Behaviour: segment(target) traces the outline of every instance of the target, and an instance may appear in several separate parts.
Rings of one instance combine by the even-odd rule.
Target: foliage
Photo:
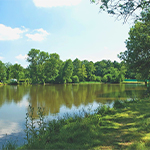
[[[1,60],[0,63],[0,81],[5,81],[6,79],[6,75],[7,77],[6,73],[6,69],[4,63],[3,64]]]
[[[4,144],[2,144],[1,149],[4,150],[13,150],[17,149],[18,145],[17,147],[16,140],[15,142],[13,141],[8,141]]]
[[[67,82],[72,82],[71,78],[73,73],[73,68],[74,70],[72,61],[73,60],[69,59],[65,61],[64,64],[62,75],[64,81],[65,80]]]
[[[46,130],[46,124],[44,120],[44,109],[43,109],[39,107],[38,108],[38,112],[37,112],[39,117],[39,121],[36,122],[34,116],[33,117],[34,112],[34,108],[33,107],[29,105],[29,113],[26,113],[26,122],[25,124],[26,128],[25,130],[26,136],[25,140],[26,138],[27,144],[24,146],[28,149],[35,147],[39,148],[43,148],[44,147],[44,143],[40,141],[43,135],[45,134]],[[37,129],[36,125],[37,123],[38,127]]]
[[[125,66],[125,63],[121,62],[122,63],[115,62],[117,61],[112,62],[109,60],[105,60],[94,62],[85,60],[81,61],[77,58],[74,60],[69,59],[65,61],[62,61],[57,53],[54,53],[50,54],[46,52],[35,49],[31,49],[28,53],[27,61],[29,62],[29,66],[27,68],[23,68],[20,64],[15,64],[13,65],[9,63],[3,64],[1,61],[0,65],[4,70],[5,71],[0,71],[0,80],[5,80],[7,83],[12,79],[22,80],[29,79],[30,83],[35,84],[33,83],[38,83],[42,84],[47,83],[75,83],[88,81],[109,82],[113,83],[116,82],[118,83],[123,81],[125,78],[135,78],[136,74],[131,73],[131,70]],[[3,78],[2,76],[3,73]]]
[[[140,1],[134,0],[105,0],[89,0],[93,3],[99,4],[100,6],[100,11],[105,11],[109,14],[114,15],[116,15],[118,19],[122,19],[123,17],[124,21],[124,23],[127,21],[130,16],[134,16],[134,17],[138,18],[138,12],[140,12],[144,10],[148,10],[150,6],[150,1],[148,0],[138,0]]]
[[[133,71],[139,74],[140,74],[140,76],[138,74],[138,79],[141,76],[141,79],[145,80],[149,79],[150,65],[149,66],[150,60],[150,12],[147,12],[146,18],[143,18],[146,16],[142,16],[141,20],[143,21],[137,22],[136,22],[134,26],[130,29],[129,36],[129,37],[126,41],[126,45],[127,49],[125,52],[121,52],[119,56],[120,58],[120,59],[124,60],[128,67]]]
[[[81,66],[82,67],[78,69],[78,74],[80,81],[85,81],[85,78],[87,78],[87,73],[85,65],[84,64]]]
[[[78,77],[78,69],[81,68],[81,64],[82,65],[80,60],[77,58],[73,61],[74,68],[73,73],[73,75],[77,75]]]
[[[79,83],[79,79],[77,75],[73,76],[72,77],[72,82],[75,83]]]
[[[127,104],[123,101],[119,100],[115,100],[114,103],[113,107],[118,109],[123,108],[127,107],[126,106],[125,104]]]
[[[96,81],[101,82],[101,77],[100,76],[96,76]]]
[[[46,62],[44,67],[45,77],[46,77],[45,82],[54,82],[58,76],[59,74],[59,70],[61,65],[61,61],[59,55],[55,53],[51,54],[50,53],[50,57]]]
[[[10,77],[13,78],[18,79],[16,80],[23,79],[25,78],[24,72],[24,68],[19,64],[13,64],[15,65],[11,65],[10,70]]]
[[[87,73],[87,80],[90,81],[95,81],[94,77],[95,67],[93,62],[91,61],[86,63],[85,64],[85,65]]]

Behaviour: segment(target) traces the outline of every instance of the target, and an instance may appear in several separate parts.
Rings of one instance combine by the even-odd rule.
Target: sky
[[[105,13],[104,12],[100,13],[99,10],[99,5],[93,4],[90,3],[90,0],[0,0],[0,60],[4,63],[10,62],[12,64],[18,63],[25,67],[29,65],[26,59],[29,51],[33,48],[50,53],[48,54],[55,53],[59,54],[61,60],[74,59],[93,61],[94,62],[103,60],[120,61],[117,54],[126,50],[125,41],[128,37],[128,33],[132,25],[128,23],[123,24],[123,20],[116,20],[116,18]]]

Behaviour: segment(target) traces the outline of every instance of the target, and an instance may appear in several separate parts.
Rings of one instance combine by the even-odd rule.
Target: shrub
[[[110,113],[111,111],[112,113],[112,111],[109,106],[103,105],[101,106],[99,106],[96,110],[97,114],[99,114],[103,116]]]
[[[91,81],[96,81],[96,76],[95,75],[91,75]]]
[[[75,83],[79,83],[79,79],[77,75],[73,76],[72,77],[72,82]]]
[[[68,79],[66,79],[67,84],[68,83],[71,83],[72,81],[72,79],[70,78]]]
[[[121,108],[125,108],[126,107],[125,102],[124,102],[120,100],[117,100],[114,102],[114,106],[113,107],[118,109]]]
[[[101,77],[100,76],[96,76],[96,81],[101,82]]]

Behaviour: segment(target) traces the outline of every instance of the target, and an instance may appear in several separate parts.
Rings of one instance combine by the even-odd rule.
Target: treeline
[[[92,81],[117,83],[121,82],[126,78],[135,78],[135,74],[131,73],[126,67],[125,63],[123,62],[120,63],[116,61],[112,62],[109,60],[105,60],[94,62],[85,60],[81,61],[77,58],[74,60],[69,59],[65,61],[61,60],[59,55],[55,53],[50,54],[47,52],[41,51],[36,49],[32,49],[28,52],[28,56],[27,61],[29,62],[29,66],[27,68],[23,68],[20,64],[16,64],[12,65],[11,63],[6,63],[4,64],[1,60],[0,63],[0,80],[4,82],[5,82],[13,78],[18,80],[23,79],[29,79],[31,83],[75,83],[87,81]]]

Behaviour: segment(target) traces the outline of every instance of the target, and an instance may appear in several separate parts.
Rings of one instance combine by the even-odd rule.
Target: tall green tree
[[[62,61],[60,60],[60,56],[58,54],[54,53],[52,54],[50,54],[50,56],[49,61],[48,59],[45,63],[45,69],[44,70],[46,78],[46,82],[57,82],[56,79],[58,77],[61,66]]]
[[[37,57],[38,57],[38,58],[37,62],[38,60],[37,64],[38,62],[37,66],[37,70],[38,82],[41,83],[45,83],[46,78],[45,73],[45,63],[49,58],[49,54],[47,52],[41,51],[40,52]]]
[[[10,77],[18,80],[20,79],[24,79],[25,78],[24,69],[20,64],[15,64],[11,66],[11,68]]]
[[[71,79],[73,72],[74,67],[71,59],[69,59],[65,61],[64,64],[62,76],[63,76],[63,80],[66,82],[72,82],[72,79]]]
[[[85,81],[85,78],[87,78],[87,73],[86,69],[85,64],[82,64],[81,68],[78,69],[79,80],[81,81]]]
[[[95,71],[96,70],[93,62],[91,61],[87,63],[86,66],[87,76],[87,80],[91,81],[93,78]]]
[[[143,21],[137,22],[136,22],[134,26],[130,29],[129,33],[129,37],[126,41],[126,45],[127,49],[125,52],[121,52],[119,56],[120,58],[120,59],[124,60],[127,64],[130,70],[131,68],[134,72],[139,73],[141,74],[141,78],[146,81],[146,80],[150,78],[150,41],[150,15],[147,15],[146,20],[144,18],[140,19]],[[150,12],[147,13],[150,14]]]
[[[5,65],[1,60],[0,62],[0,80],[4,82],[5,82],[7,74],[6,76],[6,69]]]
[[[40,50],[35,49],[32,49],[28,52],[28,56],[27,61],[31,64],[29,65],[30,71],[30,78],[31,78],[33,83],[38,83],[38,71],[39,57]]]
[[[96,76],[100,76],[103,77],[105,73],[104,70],[106,67],[107,69],[107,65],[106,60],[101,60],[103,61],[99,61],[94,64],[95,68],[95,74]]]
[[[81,68],[81,64],[82,62],[77,58],[73,61],[74,69],[73,73],[74,77],[76,74],[78,77],[78,69]]]
[[[5,63],[6,71],[7,76],[6,74],[6,80],[9,80],[11,77],[11,68],[12,64],[8,62],[9,63]]]

